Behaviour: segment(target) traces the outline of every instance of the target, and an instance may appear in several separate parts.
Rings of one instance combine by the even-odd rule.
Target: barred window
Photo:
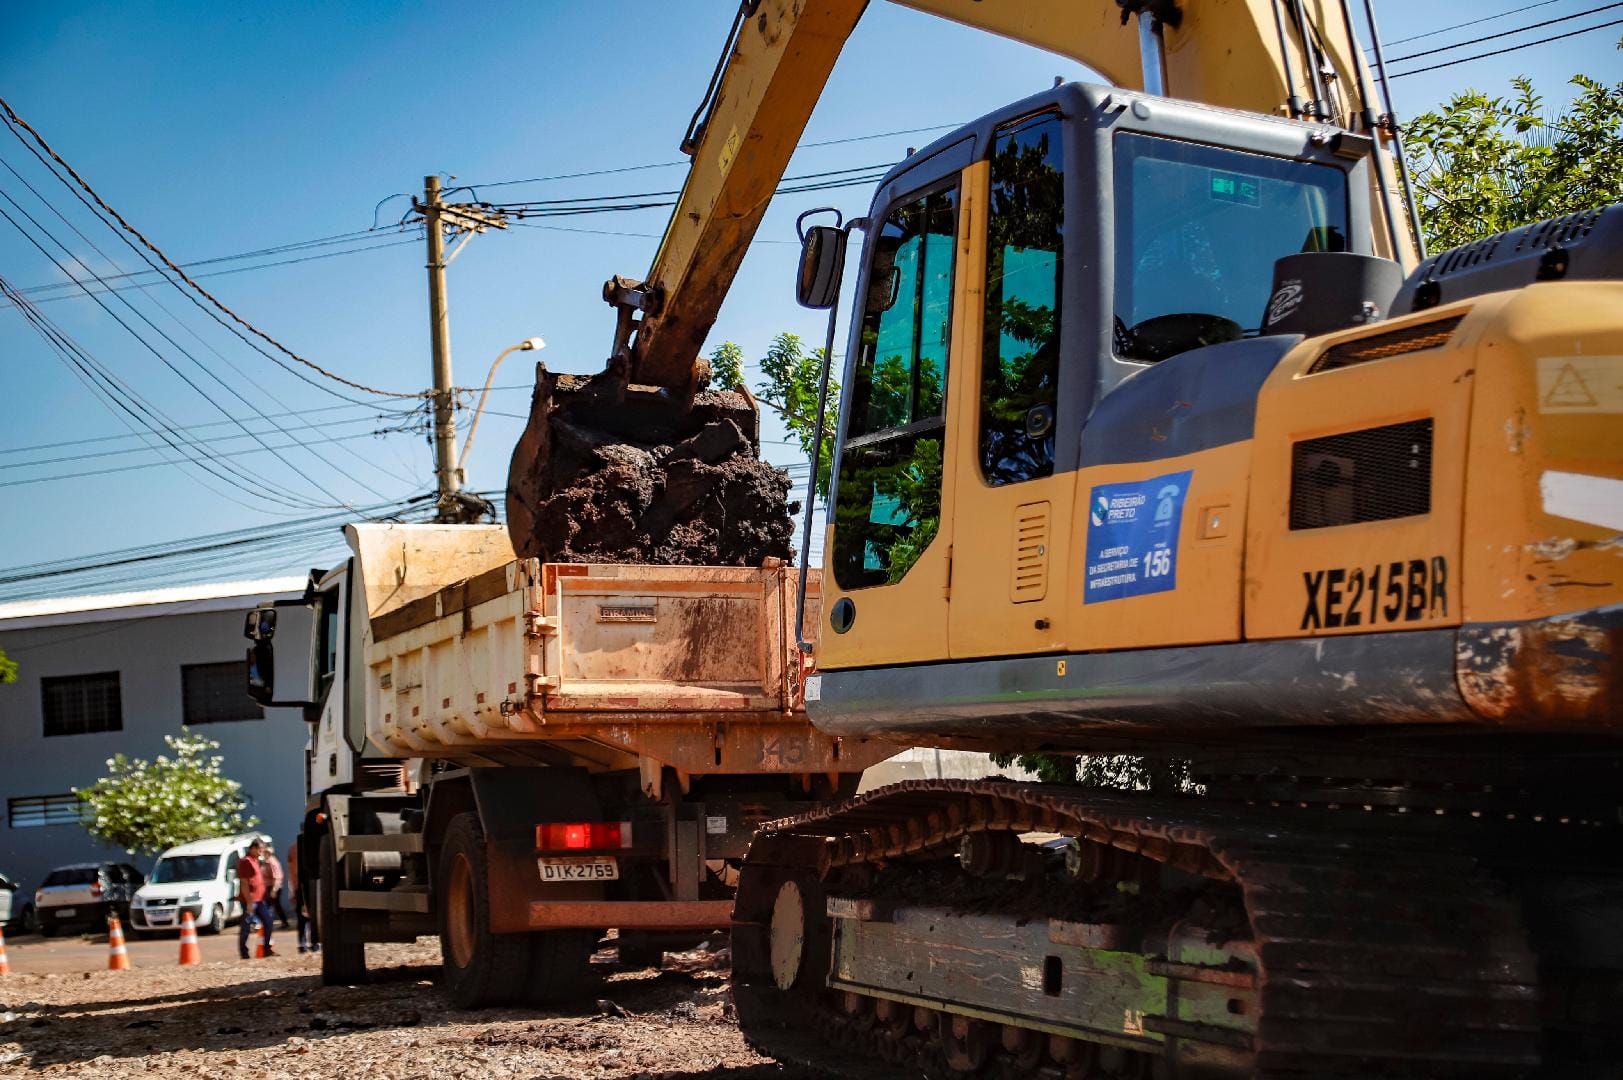
[[[83,818],[85,804],[73,793],[55,795],[15,797],[7,799],[8,823],[11,828],[20,828],[79,824]]]
[[[183,665],[181,669],[183,688],[183,723],[188,726],[211,723],[254,720],[263,719],[263,708],[247,696],[247,661],[228,661],[217,663]]]
[[[47,737],[123,730],[119,672],[105,672],[85,675],[42,678],[43,734]]]

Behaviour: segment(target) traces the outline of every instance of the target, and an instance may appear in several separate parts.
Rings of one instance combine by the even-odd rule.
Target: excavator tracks
[[[1334,825],[1267,807],[999,782],[916,780],[764,826],[743,868],[735,913],[734,980],[739,1020],[750,1042],[774,1057],[847,1076],[1258,1077],[1506,1077],[1538,1074],[1541,1057],[1539,970],[1517,897],[1480,858],[1482,838],[1470,826],[1423,821],[1401,834],[1353,815]]]

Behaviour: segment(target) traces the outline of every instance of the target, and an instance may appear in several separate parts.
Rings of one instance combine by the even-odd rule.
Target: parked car
[[[159,856],[146,883],[135,893],[130,910],[130,926],[139,933],[178,929],[182,911],[190,911],[200,931],[217,934],[243,914],[237,896],[236,865],[257,833],[191,842],[167,850]]]
[[[133,865],[113,862],[71,864],[52,870],[35,894],[35,908],[41,934],[48,937],[59,931],[76,927],[98,930],[105,926],[109,915],[116,914],[127,923],[131,900],[145,879]]]
[[[35,917],[34,905],[20,885],[4,874],[0,872],[0,924],[8,932],[15,934],[29,933],[34,929]]]

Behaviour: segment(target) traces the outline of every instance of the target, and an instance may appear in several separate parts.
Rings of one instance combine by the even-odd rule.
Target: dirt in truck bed
[[[322,987],[317,957],[293,955],[243,962],[211,962],[195,967],[143,966],[131,971],[45,974],[25,972],[26,950],[12,949],[12,974],[0,977],[0,1076],[93,1077],[98,1080],[140,1077],[182,1080],[354,1077],[377,1080],[660,1078],[691,1080],[809,1080],[810,1074],[777,1065],[747,1048],[732,1019],[721,958],[697,953],[667,954],[662,971],[621,969],[607,950],[593,961],[603,977],[593,992],[572,1009],[505,1008],[471,1012],[454,1011],[434,984],[439,958],[438,942],[426,938],[412,945],[368,945],[371,978],[359,987]]]
[[[540,366],[529,423],[514,452],[509,479],[506,516],[516,552],[542,561],[757,566],[768,558],[791,559],[793,527],[788,475],[757,457],[754,406],[744,394],[703,389],[687,410],[659,392],[617,385],[603,376],[584,378],[550,373]]]

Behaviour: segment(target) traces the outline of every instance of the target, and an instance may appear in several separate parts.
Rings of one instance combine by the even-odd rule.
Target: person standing
[[[281,863],[276,857],[272,842],[268,839],[264,841],[261,853],[261,867],[268,871],[265,900],[267,905],[267,910],[274,910],[282,929],[289,929],[289,920],[283,900],[283,894],[286,876]]]
[[[318,951],[319,947],[315,940],[314,927],[308,908],[303,882],[299,869],[299,854],[301,845],[297,837],[290,848],[286,866],[288,887],[296,918],[298,949],[300,953]]]
[[[242,959],[249,959],[248,937],[263,917],[266,928],[266,946],[269,954],[270,913],[264,899],[266,888],[266,873],[259,862],[263,843],[257,838],[249,843],[245,854],[240,858],[236,868],[238,892],[244,914],[239,923],[239,954]]]

